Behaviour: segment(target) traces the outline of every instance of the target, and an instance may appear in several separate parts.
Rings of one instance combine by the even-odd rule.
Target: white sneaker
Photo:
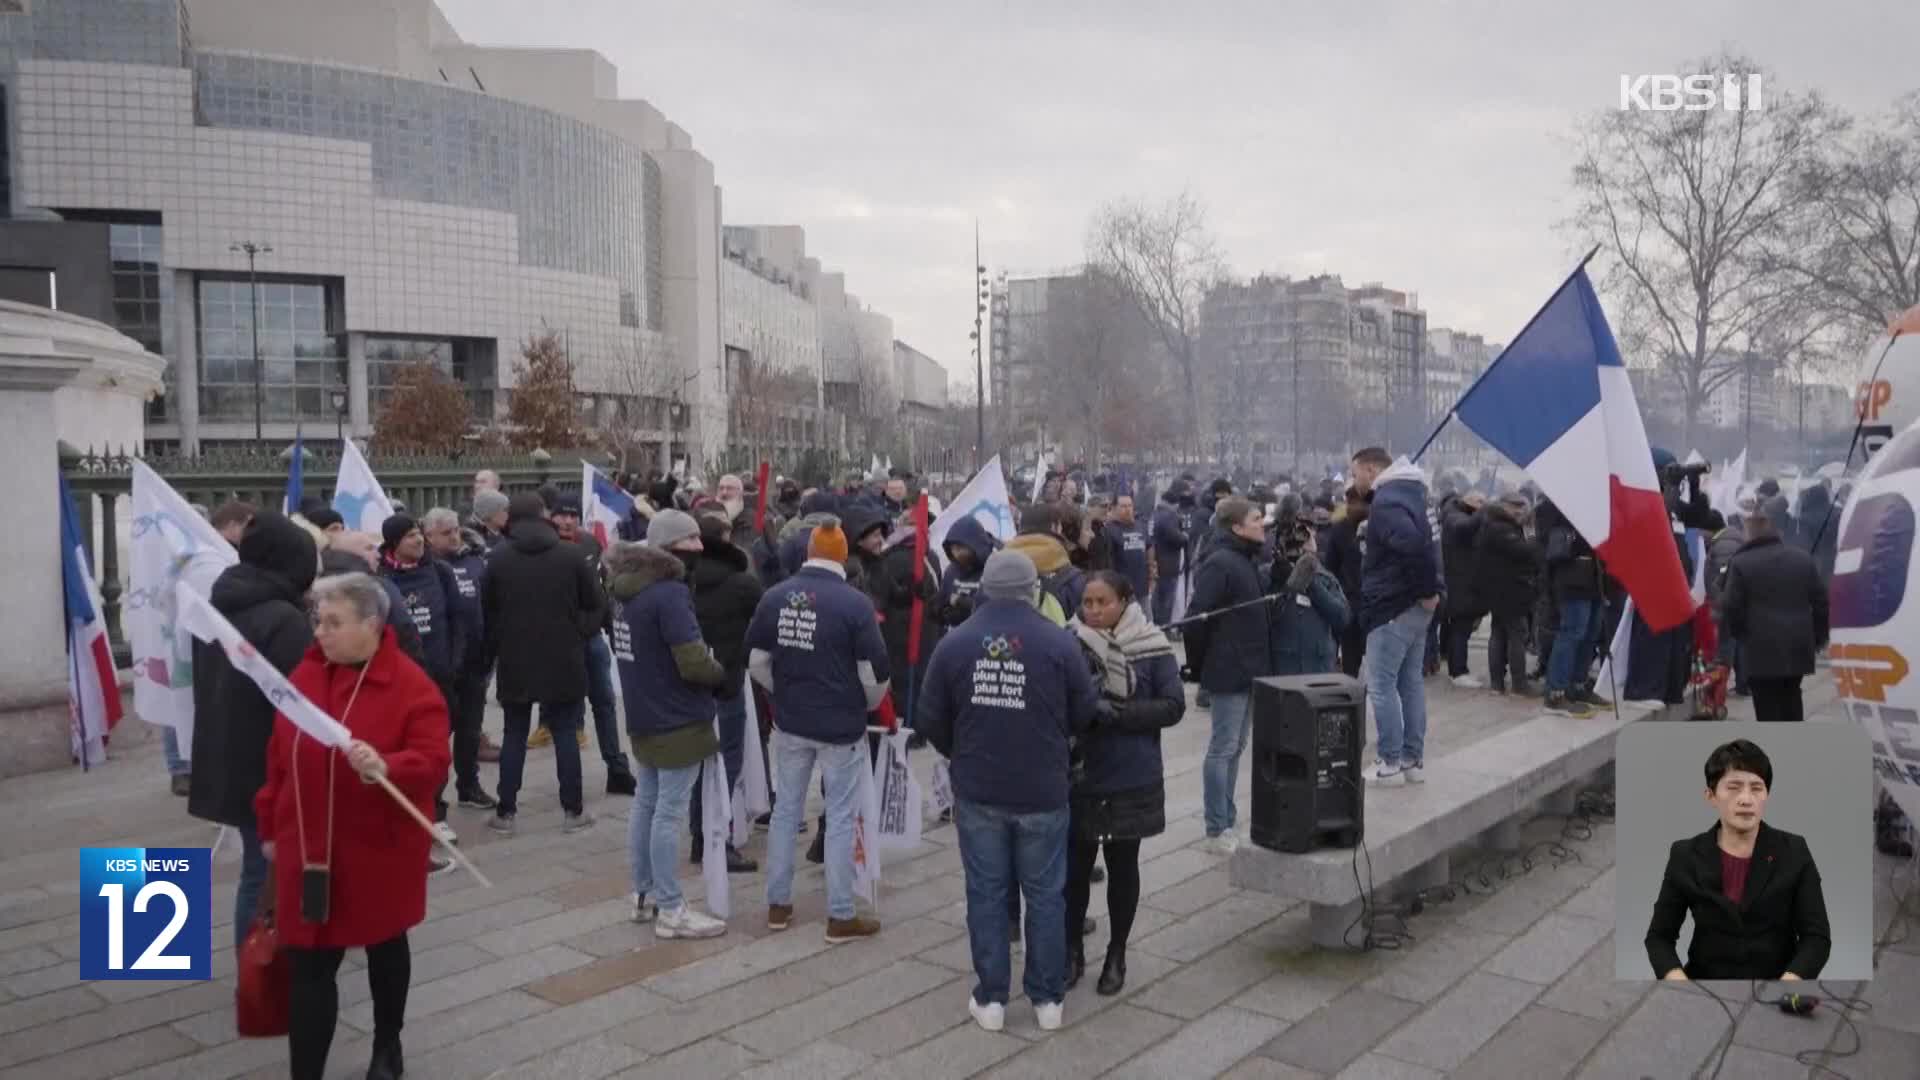
[[[683,903],[677,910],[659,912],[654,922],[654,931],[657,938],[668,939],[699,939],[719,937],[727,931],[726,923],[698,911]]]
[[[633,901],[632,922],[639,924],[646,924],[654,921],[658,910],[649,902],[644,894],[634,893],[629,895]]]
[[[1666,702],[1659,700],[1644,699],[1624,702],[1624,707],[1642,711],[1657,711],[1666,708]]]
[[[1363,769],[1363,778],[1372,786],[1401,786],[1407,782],[1407,778],[1399,765],[1377,761]]]
[[[436,836],[447,844],[458,844],[458,836],[447,822],[442,821],[435,824],[434,829]]]
[[[1455,687],[1466,690],[1476,690],[1485,688],[1485,682],[1470,674],[1452,677],[1451,682]]]
[[[1424,783],[1424,764],[1402,765],[1401,774],[1407,784],[1413,784]]]
[[[1038,1026],[1043,1031],[1054,1031],[1059,1029],[1063,1022],[1063,1003],[1056,1002],[1037,1005],[1035,1009]]]
[[[1005,1021],[1005,1006],[996,1003],[983,1005],[969,997],[969,1013],[981,1028],[990,1032],[999,1032],[1003,1030]]]
[[[1229,830],[1214,836],[1206,838],[1202,845],[1202,850],[1207,854],[1219,856],[1231,856],[1238,848],[1237,837]]]

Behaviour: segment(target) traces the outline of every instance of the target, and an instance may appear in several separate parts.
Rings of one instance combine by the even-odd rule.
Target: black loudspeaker
[[[1362,840],[1364,811],[1360,763],[1365,741],[1365,692],[1358,680],[1339,674],[1263,678],[1254,683],[1252,701],[1252,787],[1251,840],[1261,847],[1288,853],[1304,853],[1319,847],[1353,847]]]

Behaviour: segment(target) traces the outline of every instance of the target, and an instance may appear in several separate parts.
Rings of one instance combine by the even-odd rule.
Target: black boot
[[[824,849],[825,839],[825,830],[823,826],[817,830],[806,854],[806,859],[811,863],[819,865],[824,863],[825,855]]]
[[[1084,944],[1082,940],[1075,940],[1069,947],[1069,954],[1065,985],[1068,990],[1073,989],[1079,982],[1084,974],[1085,966],[1085,957]]]
[[[384,1042],[376,1041],[365,1080],[399,1080],[404,1074],[403,1054],[399,1040],[395,1038]]]
[[[1110,950],[1107,955],[1103,969],[1096,986],[1096,993],[1101,996],[1115,996],[1124,989],[1126,974],[1126,965],[1124,951],[1118,950]]]
[[[1106,872],[1102,866],[1097,864],[1091,869],[1090,882],[1094,884],[1103,883],[1106,879]]]
[[[730,845],[727,849],[727,862],[728,872],[733,874],[750,873],[756,872],[759,868],[757,861],[746,856]]]

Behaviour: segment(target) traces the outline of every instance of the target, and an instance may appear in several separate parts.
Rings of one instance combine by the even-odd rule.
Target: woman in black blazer
[[[1723,979],[1812,980],[1819,976],[1831,950],[1830,930],[1818,871],[1804,837],[1763,824],[1761,818],[1773,775],[1765,752],[1745,739],[1717,748],[1707,762],[1707,801],[1719,811],[1721,820],[1705,832],[1673,844],[1644,944],[1656,977],[1677,980]],[[1676,949],[1679,933],[1689,913],[1695,922],[1688,957],[1683,966]]]

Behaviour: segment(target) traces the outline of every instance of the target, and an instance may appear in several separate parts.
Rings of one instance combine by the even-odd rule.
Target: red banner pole
[[[766,514],[770,492],[770,461],[762,461],[758,468],[756,481],[758,490],[754,526],[755,533],[764,534]]]

